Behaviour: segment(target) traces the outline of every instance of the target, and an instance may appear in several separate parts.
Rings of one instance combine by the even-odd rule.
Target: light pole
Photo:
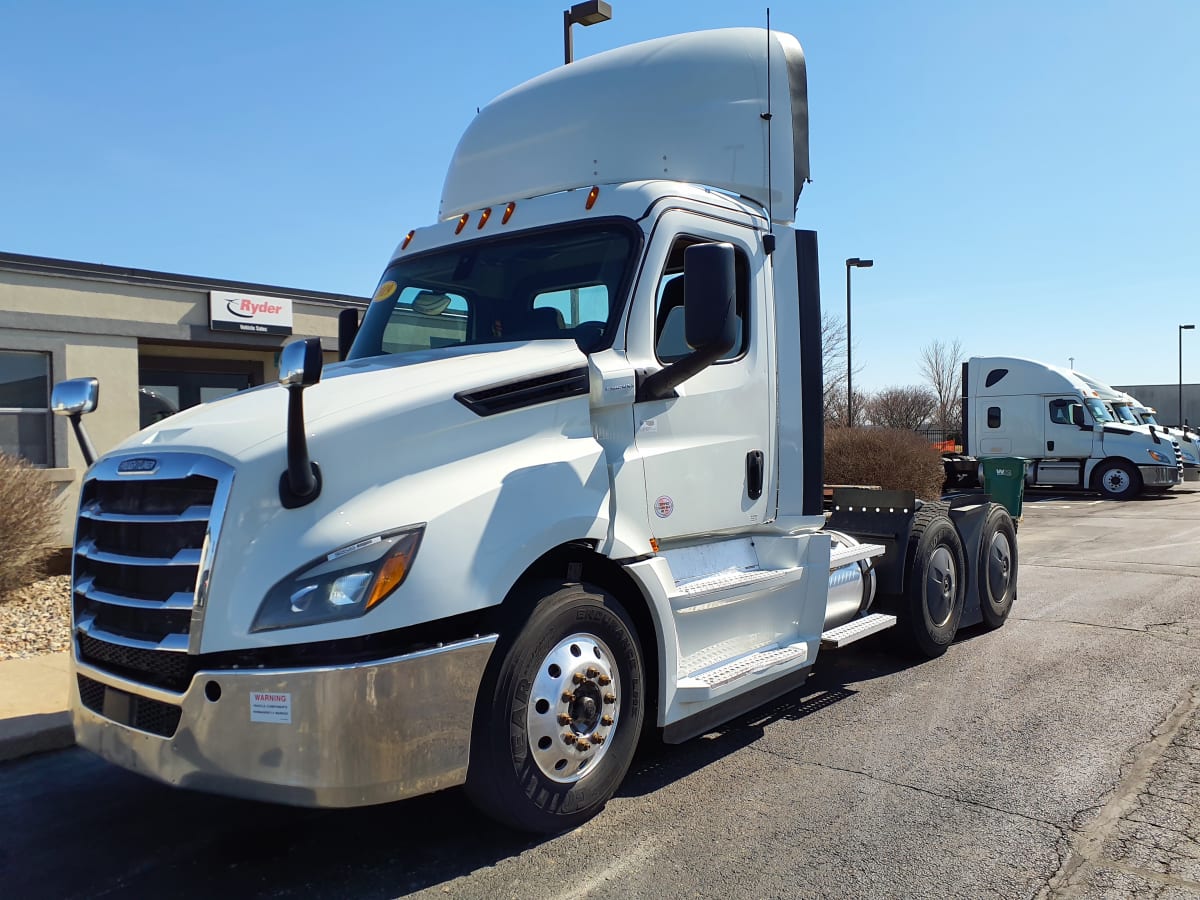
[[[1195,330],[1195,324],[1182,324],[1178,326],[1179,344],[1179,366],[1178,407],[1179,425],[1181,430],[1185,421],[1182,396],[1183,382],[1182,357],[1182,332],[1185,330]]]
[[[563,12],[564,24],[564,64],[570,64],[573,60],[573,40],[571,28],[572,24],[579,24],[583,26],[589,26],[612,19],[611,5],[603,0],[587,0],[587,2],[578,3]]]
[[[873,259],[850,258],[845,260],[846,270],[847,349],[847,427],[853,427],[852,357],[851,328],[851,268],[868,268],[873,266]]]

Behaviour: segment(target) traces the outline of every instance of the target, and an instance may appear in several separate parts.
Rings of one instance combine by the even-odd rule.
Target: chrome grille
[[[1180,444],[1179,441],[1172,439],[1171,442],[1174,452],[1178,470],[1179,472],[1179,482],[1182,483],[1184,479],[1184,467]]]
[[[153,471],[120,472],[121,457],[106,459],[96,465],[83,485],[74,551],[73,608],[77,655],[82,662],[132,680],[179,692],[187,689],[193,670],[191,661],[198,649],[204,597],[198,602],[197,586],[205,584],[234,470],[211,459],[188,454],[164,454],[154,457],[138,456],[138,463],[155,463]]]

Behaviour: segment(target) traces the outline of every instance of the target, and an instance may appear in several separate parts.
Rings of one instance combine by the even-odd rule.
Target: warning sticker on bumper
[[[291,693],[280,693],[250,692],[250,721],[255,722],[269,722],[287,724],[291,724]]]

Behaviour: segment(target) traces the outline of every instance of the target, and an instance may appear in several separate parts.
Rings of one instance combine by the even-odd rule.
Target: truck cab
[[[324,368],[315,338],[284,347],[280,380],[156,422],[95,462],[83,484],[73,572],[77,741],[113,762],[180,786],[300,805],[343,806],[379,803],[462,784],[484,812],[522,829],[560,832],[595,814],[618,787],[644,730],[677,743],[802,684],[820,652],[896,625],[913,653],[937,656],[967,621],[1001,626],[1016,596],[1016,536],[1007,512],[978,498],[954,506],[879,491],[823,514],[821,333],[815,233],[792,228],[795,206],[808,175],[806,73],[798,41],[779,32],[737,29],[674,36],[607,52],[539,76],[486,105],[460,140],[446,178],[438,221],[406,233],[387,262],[363,321],[347,324],[347,359]],[[74,420],[96,406],[94,385],[65,382],[54,407]]]

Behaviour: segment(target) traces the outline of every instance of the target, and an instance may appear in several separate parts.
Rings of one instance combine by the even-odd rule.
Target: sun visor
[[[499,96],[480,111],[460,139],[445,179],[439,213],[441,220],[500,203],[591,185],[659,179],[682,181],[727,190],[772,208],[775,222],[791,223],[802,186],[809,176],[807,87],[803,50],[791,34],[761,29],[741,28],[690,33],[653,40],[598,54],[543,74]]]

